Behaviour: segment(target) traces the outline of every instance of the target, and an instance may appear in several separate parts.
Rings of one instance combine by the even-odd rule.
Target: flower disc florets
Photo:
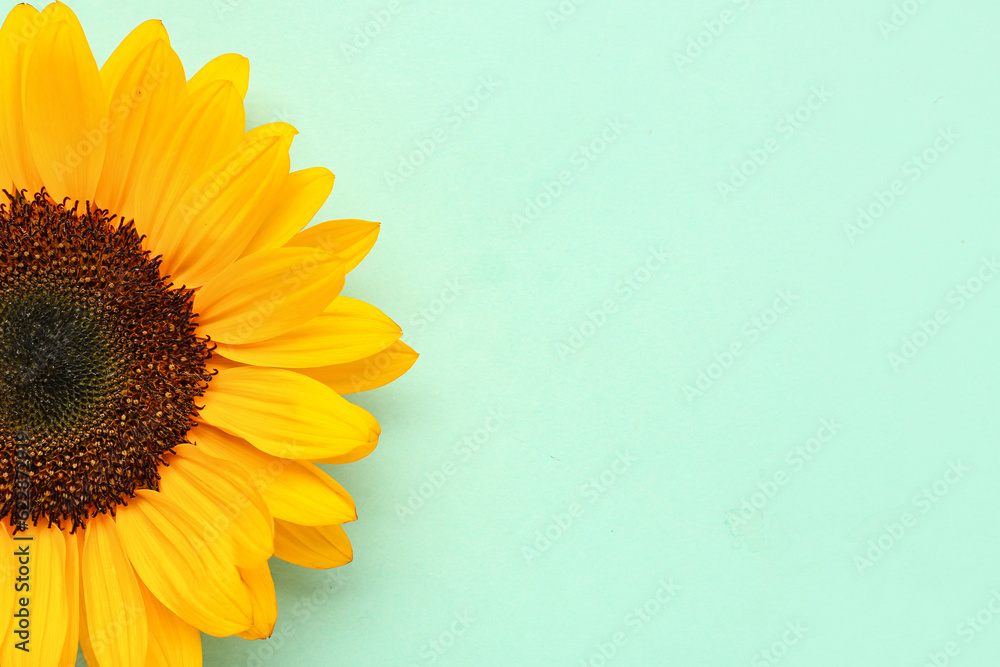
[[[196,399],[202,395],[211,376],[206,367],[212,345],[196,335],[191,290],[173,287],[159,272],[159,257],[151,257],[131,222],[123,222],[99,209],[53,202],[44,191],[28,199],[23,192],[7,196],[9,203],[0,206],[0,516],[15,526],[44,519],[53,524],[71,523],[74,530],[95,513],[111,511],[141,488],[157,488],[163,454],[184,441],[198,409]]]

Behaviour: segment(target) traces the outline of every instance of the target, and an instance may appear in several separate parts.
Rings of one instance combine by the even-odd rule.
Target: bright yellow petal
[[[28,189],[32,194],[42,185],[28,147],[23,121],[22,92],[23,63],[29,41],[39,33],[39,25],[44,25],[41,14],[31,6],[23,3],[15,5],[0,28],[0,154],[5,173],[0,174],[2,188],[10,189],[12,180],[18,189]]]
[[[83,654],[88,667],[99,667],[99,662],[94,652],[90,642],[90,637],[85,606],[81,597],[78,603],[79,617],[79,647]],[[66,667],[68,667],[75,664],[75,660],[67,663]]]
[[[318,466],[310,462],[300,461],[296,463],[296,473],[302,480],[302,489],[311,489],[312,498],[300,498],[297,512],[289,512],[289,521],[306,526],[318,526],[351,522],[358,519],[354,501],[345,489]]]
[[[109,104],[113,98],[112,93],[117,88],[123,77],[125,72],[147,47],[159,40],[169,43],[169,35],[160,20],[152,19],[144,22],[131,31],[107,59],[100,69],[100,75],[104,92],[108,95]]]
[[[82,530],[77,530],[74,534],[64,533],[66,541],[66,572],[65,576],[67,601],[68,624],[66,636],[59,662],[60,667],[64,665],[68,667],[75,665],[80,643],[81,605],[81,564]]]
[[[231,82],[239,93],[242,99],[246,97],[249,84],[249,60],[244,56],[238,54],[231,53],[218,56],[202,67],[191,79],[188,84],[189,91],[195,91],[213,82],[222,80]]]
[[[318,248],[342,256],[346,265],[346,272],[353,270],[370,251],[377,239],[380,227],[379,223],[360,220],[348,219],[344,220],[332,220],[318,224],[303,231],[291,238],[285,245],[289,247],[303,247]]]
[[[241,345],[217,344],[217,351],[225,357],[242,363],[269,367],[302,368],[317,367],[343,363],[365,358],[388,347],[402,335],[400,327],[377,308],[363,301],[340,295],[317,317],[281,335],[258,342]]]
[[[139,230],[148,236],[148,246],[159,254],[158,245],[171,215],[176,212],[177,203],[195,180],[232,151],[244,135],[245,115],[241,98],[232,83],[218,80],[190,95],[179,109],[168,118],[145,146],[135,184],[133,216]]]
[[[411,368],[419,356],[412,348],[402,341],[397,341],[385,349],[363,359],[349,363],[316,368],[301,369],[300,372],[324,383],[339,394],[348,394],[377,388],[385,385],[401,376]]]
[[[14,545],[9,532],[10,528],[5,520],[0,527],[0,631],[3,637],[7,636],[16,598],[15,591],[16,564],[14,554]]]
[[[135,57],[116,68],[113,73],[106,73],[108,63],[102,71],[110,104],[109,115],[110,124],[107,152],[95,198],[97,204],[128,219],[135,218],[134,197],[135,184],[142,160],[151,149],[155,137],[169,121],[173,120],[184,99],[185,91],[184,70],[179,58],[166,39],[156,39],[146,45]],[[159,22],[149,22],[159,27]]]
[[[135,498],[117,511],[117,524],[125,551],[141,580],[164,605],[187,622],[212,636],[228,636],[245,630],[252,622],[250,597],[228,550],[215,548],[201,539],[201,528],[185,508],[151,490],[138,490]]]
[[[147,651],[148,634],[146,612],[137,578],[127,557],[114,519],[107,515],[100,514],[88,521],[82,556],[83,575],[82,582],[89,643],[100,667],[125,667],[142,664]]]
[[[345,455],[378,441],[379,425],[368,412],[344,399],[318,381],[288,370],[251,367],[247,366],[220,371],[210,383],[203,399],[205,405],[200,414],[201,420],[248,441],[256,447],[275,456],[298,459],[314,459]]]
[[[322,167],[314,167],[290,173],[283,184],[280,192],[274,199],[275,205],[243,252],[243,256],[259,250],[278,247],[284,244],[307,225],[329,197],[334,183],[334,174],[327,169]]]
[[[103,163],[107,144],[106,140],[110,122],[107,116],[107,104],[96,63],[79,22],[69,9],[64,6],[60,18],[44,28],[28,49],[22,83],[24,123],[28,146],[43,184],[57,202],[65,197],[81,201],[93,200]]]
[[[66,585],[67,542],[62,530],[29,525],[27,530],[14,536],[14,553],[27,549],[27,554],[21,551],[18,560],[30,569],[29,590],[19,591],[15,609],[15,615],[23,608],[27,609],[27,630],[21,630],[21,619],[17,619],[3,639],[3,644],[0,650],[0,663],[5,667],[35,667],[56,665],[61,655],[70,624]],[[26,640],[25,650],[17,649],[17,643]],[[26,608],[19,604],[23,596],[28,602]]]
[[[254,622],[252,627],[238,636],[245,639],[266,639],[272,635],[277,616],[277,608],[274,585],[268,563],[264,562],[256,567],[248,569],[241,568],[240,573],[243,580],[251,592],[253,607]]]
[[[165,459],[169,467],[169,474],[164,475],[160,482],[162,495],[187,508],[199,527],[199,536],[211,548],[227,548],[237,566],[252,568],[267,560],[273,553],[273,526],[267,506],[250,484],[239,467],[228,461],[214,458],[191,445],[182,445],[175,448],[177,455],[168,455]]]
[[[201,637],[197,629],[176,615],[161,603],[140,580],[139,584],[148,620],[148,650],[143,667],[202,667]]]
[[[225,358],[217,354],[213,354],[206,363],[206,366],[209,372],[225,370],[230,368],[241,367],[245,365]]]
[[[343,285],[344,277],[343,263],[338,257],[320,250],[304,248],[278,248],[259,252],[235,262],[205,284],[195,295],[195,309],[199,314],[199,335],[211,337],[213,341],[224,343],[251,343],[281,335],[318,315],[336,297]]]
[[[203,285],[236,260],[261,223],[260,209],[265,208],[287,175],[289,166],[289,148],[296,130],[286,123],[272,123],[251,130],[231,153],[197,179],[177,203],[176,211],[169,216],[167,223],[170,230],[161,235],[157,248],[163,255],[162,271],[172,276],[175,283],[195,287]]]
[[[374,449],[377,443],[372,441],[367,447],[359,447],[339,455],[313,459],[316,463],[331,464],[341,464],[350,463],[361,459],[369,455]]]
[[[197,443],[197,448],[213,457],[230,461],[242,469],[252,485],[264,500],[272,516],[304,525],[324,525],[352,521],[357,518],[354,502],[346,491],[317,466],[308,463],[273,456],[257,449],[243,439],[206,424],[202,424],[188,432],[188,438]]]
[[[340,525],[317,527],[300,526],[289,522],[275,520],[276,533],[275,538],[276,557],[303,567],[315,569],[324,569],[341,566],[353,560],[353,551],[345,532]]]

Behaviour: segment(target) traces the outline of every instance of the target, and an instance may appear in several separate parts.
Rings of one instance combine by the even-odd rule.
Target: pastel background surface
[[[147,18],[161,18],[190,73],[219,52],[236,51],[250,57],[249,122],[289,121],[301,131],[293,148],[293,168],[328,165],[339,179],[318,220],[353,217],[382,221],[381,239],[344,292],[373,302],[399,322],[422,359],[400,382],[355,398],[379,418],[384,434],[374,455],[333,472],[356,499],[361,519],[348,527],[356,562],[331,573],[273,564],[281,617],[269,643],[205,637],[206,666],[363,665],[992,665],[1000,649],[998,481],[1000,275],[992,263],[1000,250],[996,182],[1000,157],[997,3],[871,0],[820,3],[750,0],[609,3],[599,0],[484,3],[397,1],[276,3],[259,0],[78,0],[74,3],[100,63],[131,28]]]

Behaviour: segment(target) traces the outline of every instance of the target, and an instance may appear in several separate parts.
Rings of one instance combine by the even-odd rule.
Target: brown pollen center
[[[158,469],[166,452],[184,441],[198,411],[196,399],[202,395],[211,377],[205,366],[211,354],[211,342],[197,336],[192,290],[175,287],[160,275],[160,257],[150,257],[133,225],[88,205],[82,214],[78,205],[55,204],[43,190],[29,200],[23,192],[7,196],[8,202],[0,206],[0,518],[17,527],[42,520],[61,527],[67,521],[73,531],[97,513],[110,512],[141,488],[158,489]]]

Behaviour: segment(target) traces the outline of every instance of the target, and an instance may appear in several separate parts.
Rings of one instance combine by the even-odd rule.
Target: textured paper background
[[[356,399],[381,420],[383,440],[370,458],[333,471],[357,500],[360,521],[348,527],[357,558],[338,572],[316,572],[274,563],[281,618],[270,643],[205,638],[206,666],[363,665],[989,665],[1000,650],[1000,527],[997,523],[1000,280],[989,266],[1000,247],[996,201],[999,5],[985,2],[719,0],[710,2],[327,2],[78,0],[74,3],[100,61],[142,19],[161,18],[190,73],[219,52],[237,51],[251,58],[250,123],[286,120],[298,127],[292,166],[328,165],[339,178],[318,219],[356,217],[383,221],[381,241],[349,281],[345,293],[372,301],[399,322],[423,357],[404,380]]]

